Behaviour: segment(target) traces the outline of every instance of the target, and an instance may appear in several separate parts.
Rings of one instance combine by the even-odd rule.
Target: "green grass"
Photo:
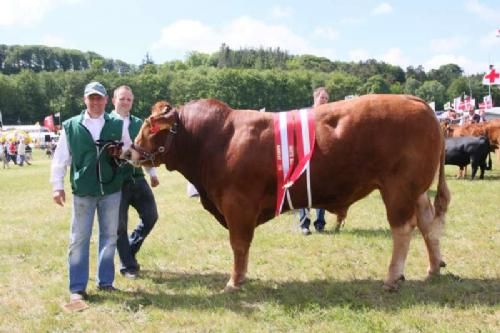
[[[115,283],[121,292],[114,294],[98,293],[95,288],[96,230],[91,248],[90,308],[80,313],[66,313],[59,306],[67,300],[67,250],[71,201],[62,209],[51,202],[51,187],[48,182],[50,161],[37,151],[33,165],[0,171],[0,332],[290,332],[500,332],[500,169],[497,162],[492,172],[487,172],[485,181],[454,180],[455,168],[447,168],[448,182],[453,196],[442,241],[442,251],[448,266],[441,277],[425,282],[427,262],[425,247],[420,235],[416,232],[410,248],[406,269],[406,281],[399,293],[386,293],[381,288],[391,254],[391,241],[383,205],[377,192],[351,207],[345,227],[340,234],[314,234],[305,238],[297,231],[297,216],[288,213],[258,228],[251,249],[248,281],[241,292],[230,294],[220,293],[229,276],[232,258],[227,232],[201,206],[198,200],[186,198],[186,182],[180,174],[159,170],[161,185],[154,190],[161,218],[138,256],[143,270],[140,280],[131,281],[117,275]],[[336,218],[327,214],[327,228],[332,229]],[[136,216],[133,212],[130,223],[135,224]]]

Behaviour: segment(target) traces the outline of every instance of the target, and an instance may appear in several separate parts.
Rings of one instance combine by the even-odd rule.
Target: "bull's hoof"
[[[440,274],[440,269],[446,267],[446,263],[442,260],[441,260],[436,268],[428,268],[427,274],[428,272],[427,280],[435,276],[439,276]]]
[[[232,293],[239,292],[241,289],[241,287],[228,284],[227,284],[221,292],[224,293]]]
[[[401,275],[399,278],[394,281],[390,282],[391,281],[385,281],[383,285],[383,289],[388,292],[395,292],[399,291],[400,288],[405,279],[404,275]]]

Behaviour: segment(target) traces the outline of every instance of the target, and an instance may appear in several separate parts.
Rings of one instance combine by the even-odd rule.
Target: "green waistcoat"
[[[120,190],[123,183],[123,179],[118,171],[114,162],[105,149],[102,151],[95,143],[90,132],[83,124],[85,110],[79,115],[75,116],[62,123],[67,137],[69,150],[72,157],[70,176],[70,180],[73,193],[79,196],[100,196],[114,193]],[[123,122],[120,120],[105,113],[104,116],[105,123],[100,134],[100,140],[112,140],[121,141]]]
[[[145,176],[141,167],[134,167],[130,164],[125,164],[120,168],[120,172],[125,182],[132,181]],[[129,131],[129,135],[132,141],[133,142],[139,132],[143,122],[140,118],[132,115],[128,115],[130,120],[128,131]],[[115,115],[115,117],[121,119]]]

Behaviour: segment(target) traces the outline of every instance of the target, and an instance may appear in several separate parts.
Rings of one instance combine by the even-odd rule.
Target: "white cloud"
[[[161,32],[161,36],[159,40],[153,44],[152,49],[157,51],[161,50],[168,51],[170,50],[187,52],[192,50],[196,50],[201,52],[210,53],[217,51],[221,44],[224,43],[234,49],[255,47],[274,48],[279,47],[293,54],[312,54],[330,57],[335,53],[333,49],[325,48],[316,48],[309,43],[306,39],[294,33],[287,26],[276,24],[268,24],[250,17],[245,16],[236,19],[221,27],[215,27],[209,26],[199,21],[189,20],[183,20],[177,21],[163,28]]]
[[[349,51],[349,59],[352,61],[356,62],[366,60],[370,58],[369,52],[364,49],[353,49]]]
[[[371,14],[374,15],[388,14],[389,13],[393,11],[393,9],[391,5],[385,2],[381,3],[376,7],[372,10]]]
[[[330,27],[317,27],[313,32],[313,37],[316,38],[329,41],[333,41],[337,39],[339,35],[338,31]]]
[[[489,65],[485,62],[475,62],[464,56],[449,54],[440,54],[434,56],[423,64],[426,71],[428,71],[432,69],[436,69],[443,65],[450,64],[456,64],[462,68],[466,74],[472,74],[485,72]]]
[[[384,62],[402,67],[403,69],[409,66],[410,62],[403,54],[403,52],[398,48],[394,47],[389,49],[380,57]]]
[[[68,45],[65,39],[59,36],[51,35],[44,35],[40,43],[42,45],[44,45],[52,47],[73,48],[75,47],[73,46]]]
[[[477,0],[470,0],[466,2],[465,7],[466,10],[478,16],[483,20],[487,21],[491,23],[498,23],[498,22],[500,15],[500,10],[489,7],[482,4]]]
[[[345,17],[340,20],[339,23],[345,25],[358,25],[364,22],[364,19],[363,19],[359,17]]]
[[[79,2],[81,0],[2,0],[0,14],[0,26],[27,25],[35,23],[41,20],[48,12],[61,5],[68,3],[70,4]]]
[[[430,48],[432,52],[437,53],[448,53],[455,50],[465,47],[467,43],[467,39],[463,37],[454,36],[449,38],[442,38],[432,39],[430,42]]]
[[[161,38],[151,47],[155,50],[160,49],[187,50],[185,51],[194,50],[202,52],[214,52],[220,45],[217,40],[217,32],[210,27],[198,21],[190,20],[179,20],[163,28],[161,32]]]
[[[278,19],[291,17],[293,14],[293,9],[290,7],[274,6],[271,10],[271,16]]]
[[[479,44],[481,47],[488,48],[500,47],[500,37],[496,37],[496,31],[490,31],[489,33],[483,36],[479,39]]]

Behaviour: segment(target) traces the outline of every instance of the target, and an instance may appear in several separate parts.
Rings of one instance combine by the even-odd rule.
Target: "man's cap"
[[[85,86],[84,95],[86,97],[93,94],[97,94],[104,97],[107,96],[107,92],[105,88],[101,83],[95,81],[90,83]]]

